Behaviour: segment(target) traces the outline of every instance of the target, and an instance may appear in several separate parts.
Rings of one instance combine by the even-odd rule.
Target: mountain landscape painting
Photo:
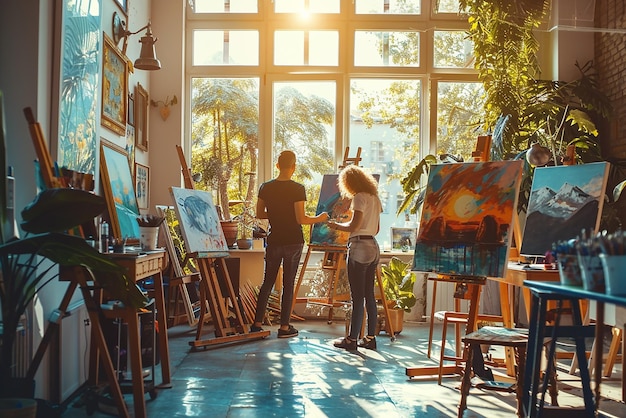
[[[439,164],[431,166],[423,203],[420,226],[414,253],[413,270],[433,272],[447,275],[481,277],[504,277],[513,230],[512,223],[521,181],[522,161],[499,161],[495,162],[482,162]]]
[[[565,241],[579,236],[583,229],[598,232],[609,168],[609,162],[598,162],[578,165],[545,167],[535,169],[529,201],[520,254],[529,257],[543,257],[552,247],[552,242]]]

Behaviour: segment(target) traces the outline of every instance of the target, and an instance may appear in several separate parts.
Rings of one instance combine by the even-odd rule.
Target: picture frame
[[[149,98],[148,93],[139,82],[135,87],[134,99],[135,119],[134,117],[135,127],[136,148],[146,152],[148,151],[148,114]]]
[[[51,140],[51,151],[55,146],[58,166],[95,176],[99,146],[99,131],[95,129],[98,122],[99,82],[102,70],[100,50],[102,46],[101,33],[102,19],[99,13],[94,13],[90,10],[100,10],[100,0],[93,0],[91,9],[76,8],[74,2],[69,0],[56,1],[56,14],[61,22],[56,35],[60,41],[60,54],[54,59],[58,74],[54,91],[58,98],[57,114],[51,119],[51,130],[56,133]],[[84,141],[79,151],[76,145],[76,137]],[[81,25],[71,24],[79,20]]]
[[[130,0],[114,0],[115,3],[118,7],[123,13],[126,18],[128,15],[128,1]]]
[[[413,251],[416,242],[417,236],[417,228],[397,227],[391,227],[390,230],[391,230],[392,250],[407,252],[408,251]]]
[[[138,205],[139,209],[149,209],[149,167],[145,165],[139,163],[135,163],[135,187]]]
[[[135,126],[135,112],[134,99],[134,95],[133,93],[129,93],[128,98],[128,122],[127,120],[128,125]]]
[[[111,130],[121,136],[125,136],[126,130],[128,100],[128,67],[126,58],[114,44],[110,37],[104,34],[102,69],[102,92],[101,115],[101,125]]]
[[[110,233],[116,238],[125,238],[129,240],[139,240],[140,234],[137,219],[140,215],[134,185],[127,154],[121,147],[102,139],[101,143],[100,168],[103,193],[106,201],[110,224]]]

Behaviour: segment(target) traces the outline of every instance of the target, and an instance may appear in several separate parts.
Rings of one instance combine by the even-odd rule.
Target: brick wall
[[[601,132],[604,132],[602,146],[604,156],[608,161],[621,160],[626,160],[626,33],[613,33],[597,32],[595,36],[595,67],[599,74],[600,87],[608,96],[613,106],[614,112],[608,126],[601,126]],[[626,30],[626,0],[596,0],[595,26],[600,28],[621,29]]]
[[[594,65],[599,74],[599,86],[609,98],[613,107],[613,114],[606,126],[599,126],[602,137],[601,145],[604,159],[612,163],[607,186],[607,194],[612,197],[613,188],[626,178],[626,33],[597,32],[594,37],[595,49]],[[595,27],[601,28],[620,29],[626,32],[626,0],[596,0]],[[622,193],[620,199],[603,212],[612,208],[622,227],[626,228],[626,193]]]

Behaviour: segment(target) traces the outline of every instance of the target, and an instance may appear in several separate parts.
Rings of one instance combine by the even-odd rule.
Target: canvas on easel
[[[582,230],[597,232],[600,221],[609,169],[609,163],[605,162],[583,164],[535,168],[522,239],[520,254],[529,257],[544,257],[546,252],[552,249],[552,243],[574,238],[580,234]]]
[[[522,161],[500,161],[445,164],[432,165],[430,169],[414,256],[413,270],[433,272],[448,275],[486,277],[504,277],[513,228],[512,223],[521,181]]]
[[[174,201],[174,205],[180,224],[187,252],[192,254],[196,254],[200,257],[227,257],[229,252],[219,220],[218,214],[210,193],[205,191],[200,190],[171,187],[170,192]]]
[[[348,220],[352,217],[351,204],[351,199],[346,198],[341,196],[337,182],[338,178],[338,174],[326,174],[323,177],[316,213],[327,212],[332,220],[339,222],[344,222]],[[346,247],[350,233],[329,228],[325,223],[317,223],[312,226],[311,234],[310,245],[315,245],[331,247]],[[374,174],[375,179],[379,181],[380,175]]]

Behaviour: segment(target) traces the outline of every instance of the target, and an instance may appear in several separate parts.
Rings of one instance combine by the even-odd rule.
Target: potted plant
[[[107,256],[99,252],[78,234],[72,235],[64,231],[73,231],[77,227],[91,221],[106,209],[106,202],[104,198],[87,191],[65,188],[55,188],[42,191],[21,212],[21,229],[27,233],[23,238],[14,237],[5,240],[4,230],[6,218],[6,190],[4,185],[0,191],[0,222],[2,226],[0,236],[0,304],[2,316],[2,331],[0,335],[0,398],[17,397],[34,397],[34,386],[31,381],[22,386],[23,380],[15,379],[12,373],[13,351],[19,322],[38,292],[48,283],[58,277],[57,266],[84,266],[90,272],[95,284],[102,287],[113,298],[122,301],[125,305],[139,308],[147,305],[147,299],[136,285],[125,276],[125,270]],[[6,173],[6,157],[1,93],[0,96],[0,171]],[[20,394],[17,390],[18,386],[28,388],[27,393]]]
[[[410,263],[405,262],[396,257],[392,257],[388,265],[385,264],[381,265],[381,272],[383,288],[388,307],[390,317],[389,320],[393,325],[394,332],[398,333],[402,331],[402,325],[404,317],[404,312],[410,312],[411,308],[415,306],[417,299],[413,289],[416,281],[416,275],[411,269]]]
[[[256,216],[251,202],[243,202],[243,207],[241,213],[235,216],[234,219],[238,223],[237,230],[237,247],[240,249],[248,249],[252,247],[252,241],[256,224]]]

